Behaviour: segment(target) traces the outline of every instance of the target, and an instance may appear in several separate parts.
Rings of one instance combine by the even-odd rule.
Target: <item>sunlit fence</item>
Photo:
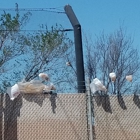
[[[104,95],[100,95],[98,94],[93,97],[94,111],[94,135],[96,140],[139,140],[140,138],[140,97],[137,95],[131,95],[119,96],[111,95],[113,96]]]
[[[8,96],[1,94],[0,123],[0,139],[3,140],[88,140],[87,121],[86,98],[85,94],[55,94],[55,93],[50,95],[38,94],[24,94],[22,97],[21,95],[13,101],[10,101]]]
[[[88,96],[84,93],[58,94],[55,93],[51,94],[20,94],[14,101],[10,101],[9,95],[2,94],[0,95],[1,99],[0,106],[0,139],[3,140],[58,140],[90,140],[91,136],[90,125],[90,118],[88,102]],[[91,106],[92,114],[92,131],[93,139],[96,140],[140,140],[140,97],[137,95],[128,95],[122,96],[110,95],[112,96],[95,94],[94,96],[91,96],[92,102]]]

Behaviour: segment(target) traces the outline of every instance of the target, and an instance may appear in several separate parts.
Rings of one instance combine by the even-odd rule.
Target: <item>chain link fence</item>
[[[8,95],[4,94],[0,95],[1,99],[0,106],[0,139],[3,140],[66,140],[90,140],[90,123],[89,119],[90,115],[89,113],[88,98],[87,94],[75,94],[71,93],[67,94],[58,94],[55,93],[51,94],[22,94],[17,97],[14,101],[11,101]],[[137,95],[123,95],[125,96],[95,94],[94,96],[92,95],[91,107],[92,111],[92,121],[93,140],[140,140],[140,97]]]
[[[86,102],[86,98],[85,94],[56,94],[54,93],[50,95],[42,94],[29,94],[19,95],[14,101],[10,101],[9,96],[4,94],[1,94],[1,104],[0,113],[1,111],[0,118],[1,121],[0,126],[0,139],[3,140],[88,140],[87,121]]]
[[[94,132],[95,140],[140,140],[140,97],[137,95],[126,95],[122,96],[112,95],[110,96],[106,95],[102,95],[96,94],[93,98],[92,102],[94,106]]]

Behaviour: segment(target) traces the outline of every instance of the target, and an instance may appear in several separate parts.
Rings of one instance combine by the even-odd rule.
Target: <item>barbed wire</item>
[[[62,10],[57,8],[19,8],[18,11],[41,11],[45,12],[43,11],[49,12],[61,14],[65,14],[66,13]],[[0,8],[0,11],[16,11],[16,9],[14,8]]]
[[[40,32],[46,31],[45,29],[43,30],[36,29],[34,30],[28,30],[30,29],[24,30],[25,29],[21,30],[23,29],[19,30],[19,32],[37,32],[35,31]],[[73,29],[65,29],[63,30],[57,30],[55,31],[62,32],[66,32],[73,31]],[[18,30],[0,30],[0,32],[12,31],[15,32]],[[52,31],[53,30],[46,30],[48,31]]]

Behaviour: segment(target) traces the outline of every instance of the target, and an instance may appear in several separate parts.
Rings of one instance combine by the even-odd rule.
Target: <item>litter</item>
[[[132,75],[127,75],[126,78],[127,81],[132,82]]]
[[[29,82],[19,82],[13,86],[12,87],[8,87],[7,89],[7,93],[9,96],[11,100],[13,100],[20,94],[35,94],[48,93],[52,93],[53,90],[56,90],[55,85],[54,87],[53,83],[51,83],[47,85],[46,85],[42,83],[44,81],[36,80],[32,80]],[[39,76],[42,80],[49,80],[49,79],[48,75],[44,73],[40,73]]]
[[[105,87],[99,79],[95,78],[95,80],[94,78],[90,85],[91,92],[94,93],[97,91],[107,91],[106,87]]]
[[[112,82],[115,82],[116,78],[116,74],[113,72],[109,74],[109,78],[110,77]]]
[[[10,98],[10,100],[14,100],[20,93],[19,87],[18,84],[13,85],[15,86],[9,87],[7,88],[7,92]]]

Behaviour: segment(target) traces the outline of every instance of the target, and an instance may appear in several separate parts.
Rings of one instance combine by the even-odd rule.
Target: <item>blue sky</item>
[[[138,48],[140,51],[140,40],[139,42],[140,36],[140,10],[139,6],[140,4],[140,0],[1,0],[0,4],[0,8],[13,8],[15,7],[15,3],[19,3],[19,8],[53,8],[58,7],[63,10],[63,8],[66,4],[70,4],[72,7],[75,13],[81,24],[82,28],[85,33],[89,33],[93,35],[93,39],[94,39],[94,35],[99,35],[103,31],[108,34],[109,33],[113,32],[121,26],[123,26],[127,31],[127,33],[131,35],[134,39],[134,46]],[[54,19],[56,18],[54,17],[48,17]],[[63,20],[63,17],[59,19]],[[68,21],[67,24],[69,24]]]
[[[0,9],[7,8],[5,9],[11,8],[15,8],[15,3],[18,3],[19,7],[19,9],[22,8],[55,8],[59,9],[64,10],[64,6],[68,4],[71,5],[77,17],[81,24],[83,33],[92,34],[93,40],[94,42],[95,36],[95,35],[99,36],[103,30],[106,35],[115,31],[121,26],[127,30],[127,34],[132,36],[134,40],[134,44],[133,44],[139,51],[140,53],[140,7],[139,9],[140,4],[140,0],[0,0]],[[65,14],[58,14],[42,12],[33,12],[34,17],[33,15],[32,21],[28,26],[26,29],[37,29],[35,24],[41,23],[44,21],[48,23],[46,24],[51,24],[57,22],[64,24],[66,28],[72,28],[69,21],[66,16]]]

